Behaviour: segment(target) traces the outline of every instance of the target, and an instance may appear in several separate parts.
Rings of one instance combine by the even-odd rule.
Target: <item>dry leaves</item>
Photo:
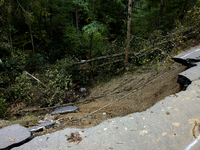
[[[16,139],[9,138],[10,143],[11,142],[14,142],[15,140]]]
[[[76,143],[76,141],[78,145],[82,140],[82,138],[80,136],[79,132],[75,131],[77,132],[71,132],[71,136],[67,139],[69,141],[67,142],[72,142]]]

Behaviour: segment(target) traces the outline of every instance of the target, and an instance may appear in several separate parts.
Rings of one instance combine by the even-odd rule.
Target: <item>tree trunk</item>
[[[9,40],[10,38],[9,42],[10,41],[9,45],[10,43],[11,56],[13,56],[14,55],[12,42],[11,29],[12,31],[11,27],[11,23],[9,26]]]
[[[128,10],[127,25],[127,39],[126,44],[127,42],[126,47],[126,49],[125,62],[126,67],[128,65],[128,61],[130,48],[130,37],[131,23],[131,16],[132,4],[132,0],[129,0],[128,6]]]
[[[12,41],[12,35],[11,31],[12,31],[11,21],[11,17],[12,13],[11,15],[12,11],[12,6],[10,1],[9,0],[9,5],[10,5],[8,9],[9,9],[8,12],[8,21],[9,25],[8,34],[8,41],[10,48],[11,56],[13,56],[14,55]]]
[[[18,0],[17,0],[18,4],[25,14],[25,18],[27,19],[27,23],[29,27],[31,38],[32,46],[33,54],[35,54],[34,44],[32,32],[31,23],[30,18],[28,18],[27,13],[28,10],[29,11],[28,3],[26,4],[27,8],[27,11],[23,8],[19,2]]]
[[[93,22],[95,19],[95,15],[94,11],[95,7],[95,0],[93,0],[93,5],[92,9],[93,17]]]
[[[76,33],[78,38],[79,34],[79,30],[78,23],[79,19],[78,12],[79,14],[78,9],[78,4],[75,5],[76,17]]]
[[[159,26],[162,27],[162,19],[164,6],[164,0],[161,0],[160,5],[160,12],[159,17],[160,15],[159,19],[160,17],[159,22]]]
[[[31,24],[29,22],[29,27],[31,38],[32,46],[33,54],[35,54],[34,44],[32,32]]]
[[[7,31],[5,34],[8,44],[10,47],[10,55],[13,56],[13,52],[11,46],[10,37],[9,32],[10,32],[9,30],[7,34]],[[6,31],[4,27],[4,23],[3,26],[3,27],[5,31]]]
[[[91,59],[92,48],[93,40],[93,33],[90,38],[90,45],[88,54],[87,58],[90,59]]]
[[[92,44],[93,40],[93,32],[90,36],[90,45],[88,54],[87,58],[90,59],[91,59],[92,47],[93,42]],[[95,5],[95,0],[93,0],[93,4],[92,9],[93,17],[92,19],[94,22],[95,18],[95,11],[94,13]]]
[[[50,32],[51,36],[50,34],[51,37],[50,38],[52,43],[53,36],[53,32],[52,29],[53,31],[52,20],[52,8],[50,6],[50,28],[51,32],[50,30],[51,34]]]
[[[30,20],[28,21],[29,30],[30,30],[31,42],[32,43],[32,50],[34,55],[35,54],[35,49],[34,49],[34,41],[33,41],[32,28],[31,28],[31,21]],[[26,3],[27,4],[27,11],[29,11],[28,3]],[[28,18],[28,19],[30,19]],[[45,22],[46,22],[46,21]]]
[[[93,40],[93,32],[90,37],[90,44],[88,56],[88,59],[91,59],[92,50]],[[93,19],[92,17],[93,22],[95,19],[95,0],[93,0],[92,9]],[[92,82],[93,84],[94,80],[93,72],[94,71],[90,70],[91,80],[92,78]],[[89,63],[91,67],[92,65],[91,61],[90,63]]]

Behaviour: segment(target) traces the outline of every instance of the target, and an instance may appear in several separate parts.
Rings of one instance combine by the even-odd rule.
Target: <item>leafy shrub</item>
[[[36,53],[36,54],[28,58],[27,62],[26,63],[26,70],[33,72],[37,70],[42,70],[42,67],[45,61],[42,55],[38,53]]]
[[[10,79],[7,73],[5,73],[1,72],[0,75],[0,88],[7,87],[10,83]]]
[[[6,99],[7,102],[16,102],[23,101],[27,103],[29,105],[38,105],[38,103],[41,107],[44,106],[51,106],[56,104],[60,104],[64,103],[62,98],[69,89],[69,88],[72,84],[72,75],[70,75],[74,73],[74,67],[72,67],[73,62],[75,61],[71,58],[67,58],[56,62],[58,63],[52,66],[47,70],[44,70],[44,74],[33,74],[33,77],[34,76],[46,85],[46,89],[42,84],[39,83],[24,72],[19,76],[15,78],[15,84],[13,84],[8,88],[1,91],[3,91],[2,98]]]
[[[0,117],[3,117],[5,114],[7,109],[6,108],[6,102],[5,104],[6,100],[7,99],[3,99],[1,96],[0,98]]]
[[[0,87],[5,88],[11,84],[14,83],[16,77],[20,75],[22,70],[26,67],[26,60],[28,57],[28,55],[26,54],[24,54],[16,52],[14,56],[10,58],[5,59],[0,65]]]

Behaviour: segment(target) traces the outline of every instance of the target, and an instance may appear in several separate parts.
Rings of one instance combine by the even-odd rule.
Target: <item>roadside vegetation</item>
[[[127,19],[128,2],[123,0],[116,0],[112,1],[102,0],[53,0],[49,1],[45,0],[7,0],[9,1],[1,0],[0,3],[0,99],[0,117],[3,118],[7,115],[7,108],[12,104],[23,102],[28,106],[47,107],[60,105],[77,101],[77,97],[69,96],[67,94],[70,90],[87,83],[91,79],[94,83],[95,77],[99,77],[96,82],[99,83],[107,81],[114,76],[122,74],[126,71],[132,72],[136,71],[139,67],[144,69],[150,66],[158,67],[162,60],[172,61],[171,56],[180,52],[185,48],[199,44],[200,4],[200,0],[136,0],[132,2],[131,10],[131,15],[130,38],[127,38]],[[128,47],[131,50],[127,53],[127,43],[131,44]],[[125,53],[128,54],[128,60],[125,61]],[[86,60],[87,63],[81,63],[81,60]]]

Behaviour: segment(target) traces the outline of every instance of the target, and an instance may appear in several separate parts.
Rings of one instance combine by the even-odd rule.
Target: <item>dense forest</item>
[[[111,76],[122,73],[125,71],[132,71],[139,66],[145,67],[181,51],[184,46],[193,44],[198,41],[200,29],[199,27],[200,19],[200,0],[93,0],[0,0],[0,99],[0,117],[6,113],[6,104],[22,101],[29,105],[33,105],[38,104],[42,107],[57,105],[73,101],[73,99],[63,98],[67,92],[76,85],[76,83],[82,84],[86,83],[95,76],[102,80]],[[28,74],[30,73],[35,79]]]

